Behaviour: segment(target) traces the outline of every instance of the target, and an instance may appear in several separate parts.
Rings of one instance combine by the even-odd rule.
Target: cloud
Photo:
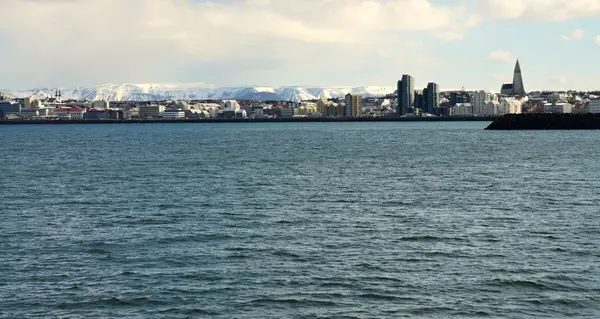
[[[554,75],[556,76],[551,76],[549,80],[552,82],[556,84],[563,84],[567,83],[567,80],[565,76],[563,75]]]
[[[531,21],[565,21],[582,18],[600,17],[600,1],[592,0],[478,0],[478,4],[481,11],[487,16],[498,19],[509,20],[517,19]]]
[[[595,44],[599,46],[600,46],[600,34],[598,37],[597,35],[594,39]]]
[[[488,53],[488,57],[493,60],[501,61],[507,63],[514,63],[516,59],[512,53],[507,51],[493,51]]]
[[[581,29],[576,29],[572,31],[570,35],[562,35],[560,38],[565,41],[576,40],[580,40],[584,37],[585,33],[585,31]]]
[[[418,43],[425,35],[453,41],[459,40],[482,20],[468,6],[457,4],[437,4],[429,0],[346,0],[342,1],[320,0],[193,0],[3,0],[0,15],[0,39],[3,43],[0,60],[11,62],[0,64],[0,72],[11,79],[10,85],[39,85],[52,83],[85,85],[107,82],[189,80],[218,82],[224,84],[270,82],[279,76],[279,81],[309,80],[315,77],[309,73],[324,68],[342,75],[349,66],[371,68],[380,63],[399,61],[407,68],[427,56],[418,56],[402,50],[405,43]],[[391,56],[388,60],[375,61],[379,56],[379,50]],[[358,82],[356,69],[349,77]]]

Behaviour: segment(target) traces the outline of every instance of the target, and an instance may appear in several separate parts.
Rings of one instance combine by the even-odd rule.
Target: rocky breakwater
[[[600,129],[600,114],[508,114],[496,119],[485,130],[587,130]]]

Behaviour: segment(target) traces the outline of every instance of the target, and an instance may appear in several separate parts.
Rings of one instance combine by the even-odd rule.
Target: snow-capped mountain
[[[54,96],[57,89],[61,91],[63,100],[68,99],[93,101],[97,100],[118,101],[143,101],[166,100],[234,99],[239,100],[257,100],[292,101],[296,102],[317,99],[323,95],[328,98],[340,98],[349,93],[360,94],[364,97],[377,97],[386,95],[394,92],[394,88],[377,86],[359,87],[289,87],[285,86],[275,87],[216,87],[210,84],[200,83],[180,83],[178,84],[111,84],[88,87],[62,88],[39,88],[15,91],[7,90],[0,90],[15,98],[30,96],[41,99]]]

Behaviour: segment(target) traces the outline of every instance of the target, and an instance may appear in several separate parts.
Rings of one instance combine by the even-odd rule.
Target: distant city
[[[86,99],[64,99],[62,90],[55,90],[53,95],[45,94],[34,96],[16,97],[0,92],[0,118],[7,120],[107,120],[162,119],[176,120],[181,119],[203,119],[318,118],[416,117],[493,117],[508,114],[535,113],[600,113],[600,92],[546,91],[526,92],[520,62],[516,61],[512,83],[503,84],[497,93],[484,89],[471,91],[463,89],[459,90],[443,91],[437,83],[431,82],[421,89],[415,89],[415,78],[405,73],[397,83],[395,93],[364,94],[350,92],[342,96],[334,97],[322,91],[316,99],[312,94],[296,95],[288,101],[267,98],[276,95],[272,93],[258,98],[228,99],[211,98],[207,99],[161,99],[141,101],[123,101],[97,95]]]

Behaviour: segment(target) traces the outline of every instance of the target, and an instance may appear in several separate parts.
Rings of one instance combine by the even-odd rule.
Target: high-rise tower
[[[398,93],[397,111],[398,115],[402,116],[408,114],[410,109],[414,106],[414,79],[409,75],[403,75],[402,80],[398,82],[398,88],[397,95]]]
[[[516,65],[514,70],[513,81],[513,94],[516,95],[521,96],[525,96],[526,94],[523,81],[522,76],[519,60],[517,60]]]

